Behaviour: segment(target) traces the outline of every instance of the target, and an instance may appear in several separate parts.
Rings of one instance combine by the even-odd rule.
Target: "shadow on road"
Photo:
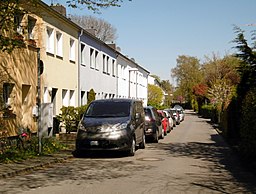
[[[223,193],[227,193],[227,185],[231,183],[235,183],[237,187],[237,192],[239,192],[239,188],[243,187],[252,193],[256,193],[256,177],[241,165],[235,153],[229,148],[225,142],[221,140],[220,136],[217,134],[215,135],[211,135],[211,139],[215,142],[211,143],[192,142],[186,143],[176,143],[166,144],[164,143],[152,144],[149,149],[164,150],[165,156],[166,154],[172,157],[187,157],[195,159],[199,159],[210,163],[210,166],[201,167],[199,168],[203,168],[210,169],[209,177],[207,177],[200,183],[196,183],[198,186],[207,187],[213,190]],[[231,176],[225,176],[223,171],[228,171]]]

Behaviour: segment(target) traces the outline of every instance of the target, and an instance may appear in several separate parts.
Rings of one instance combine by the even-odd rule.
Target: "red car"
[[[164,131],[164,135],[167,135],[167,131],[169,130],[169,121],[166,114],[161,110],[157,110],[158,113],[161,119],[162,125],[162,127]]]

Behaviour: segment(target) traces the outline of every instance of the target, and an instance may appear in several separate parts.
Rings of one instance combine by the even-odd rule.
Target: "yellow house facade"
[[[4,125],[0,128],[0,136],[13,136],[19,134],[19,130],[27,128],[32,132],[37,132],[37,120],[35,116],[33,116],[33,109],[36,105],[37,91],[37,49],[33,46],[28,45],[23,48],[16,49],[10,54],[3,52],[0,53],[0,63],[1,81],[0,88],[2,95],[2,102],[1,121]]]
[[[77,106],[78,92],[78,81],[77,77],[78,71],[78,34],[80,28],[68,19],[62,15],[55,11],[50,7],[42,3],[42,10],[40,14],[42,22],[40,29],[41,44],[40,45],[40,58],[43,62],[44,66],[44,70],[42,76],[41,88],[42,96],[41,103],[52,103],[53,107],[53,116],[58,115],[62,106]]]

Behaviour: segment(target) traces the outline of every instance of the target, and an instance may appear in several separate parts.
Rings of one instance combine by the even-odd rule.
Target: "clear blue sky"
[[[168,80],[172,81],[170,70],[176,66],[176,60],[179,55],[187,55],[195,57],[203,61],[205,56],[210,56],[214,53],[220,56],[233,53],[235,44],[230,42],[236,37],[233,28],[234,24],[249,32],[255,30],[256,26],[246,26],[246,24],[256,23],[256,0],[131,0],[133,1],[124,0],[121,7],[117,7],[101,10],[102,14],[95,14],[85,9],[84,10],[67,8],[67,14],[86,15],[92,15],[105,20],[114,26],[117,30],[118,37],[116,44],[121,48],[121,52],[131,58],[135,58],[136,62],[151,72],[151,74],[158,75],[163,80]],[[42,0],[46,3],[50,5],[51,2],[65,5],[66,0]]]

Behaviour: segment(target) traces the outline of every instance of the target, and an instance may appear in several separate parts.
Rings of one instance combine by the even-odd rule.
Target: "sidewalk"
[[[40,156],[33,158],[29,159],[19,162],[14,163],[14,162],[9,163],[5,164],[5,163],[0,164],[0,179],[5,178],[11,177],[24,173],[50,166],[57,163],[61,163],[66,161],[69,159],[73,158],[72,151],[74,150],[62,150],[57,153],[45,156]]]

